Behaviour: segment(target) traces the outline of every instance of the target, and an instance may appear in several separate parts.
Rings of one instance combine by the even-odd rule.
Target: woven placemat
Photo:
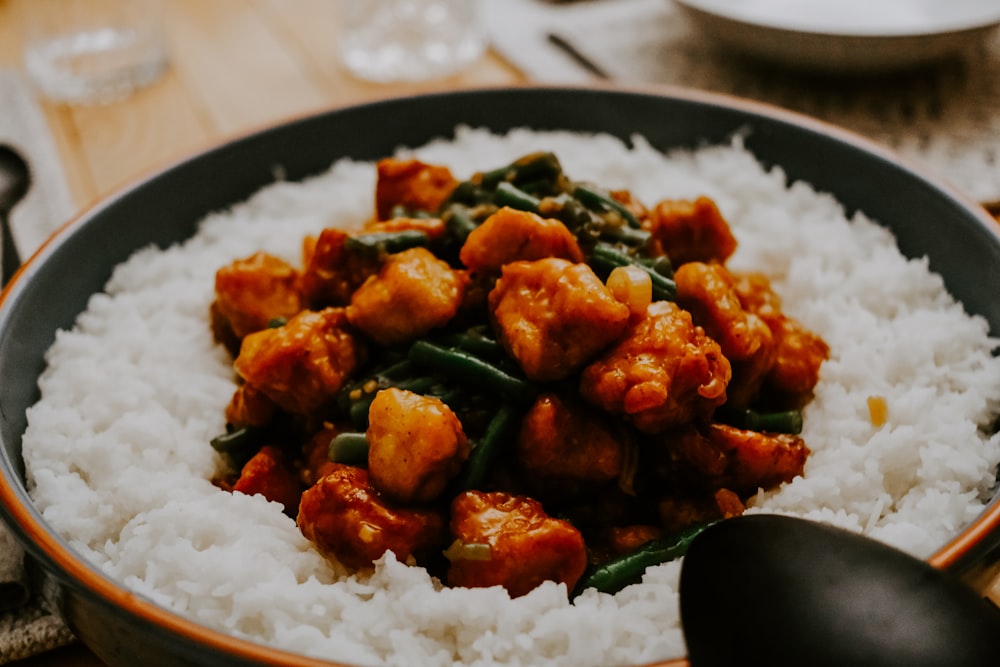
[[[32,185],[26,197],[12,212],[11,221],[15,240],[22,257],[27,257],[54,231],[73,214],[74,208],[55,144],[42,111],[30,86],[19,70],[0,70],[0,141],[13,147],[24,155],[32,172]],[[0,602],[0,665],[21,659],[70,643],[74,639],[62,622],[48,598],[45,583],[33,564],[25,561],[23,552],[5,525],[0,520],[0,592],[4,597]]]
[[[618,82],[676,85],[735,95],[798,111],[856,132],[887,146],[978,201],[1000,201],[1000,34],[974,52],[929,66],[877,76],[832,76],[768,67],[725,53],[687,22],[679,10],[668,0],[592,0],[588,2],[555,3],[538,0],[485,0],[485,18],[495,48],[529,76],[544,83],[577,83],[592,80],[592,76],[545,40],[550,31],[561,36]]]

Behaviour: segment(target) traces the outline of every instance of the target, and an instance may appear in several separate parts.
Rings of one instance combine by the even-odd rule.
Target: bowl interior
[[[37,380],[45,365],[44,355],[59,329],[70,328],[92,294],[101,290],[114,267],[143,245],[167,246],[191,235],[204,215],[242,200],[275,179],[276,172],[293,181],[323,171],[341,156],[372,161],[404,145],[416,146],[437,137],[450,136],[458,124],[503,131],[518,127],[609,133],[625,139],[639,133],[660,150],[729,141],[736,132],[765,165],[780,165],[792,180],[804,180],[836,196],[850,211],[861,210],[896,233],[902,251],[910,257],[929,256],[931,268],[943,275],[950,291],[972,312],[984,316],[994,332],[1000,332],[1000,301],[995,296],[1000,280],[1000,235],[989,217],[959,195],[928,180],[864,140],[808,119],[740,100],[678,90],[630,91],[615,89],[525,88],[468,91],[386,101],[305,118],[219,146],[125,189],[71,223],[42,248],[3,295],[0,324],[0,493],[10,506],[5,510],[26,542],[46,530],[39,514],[29,505],[20,450],[27,410],[38,398]],[[950,565],[959,571],[998,547],[996,536],[968,546]],[[59,578],[59,563],[36,542],[27,546]]]

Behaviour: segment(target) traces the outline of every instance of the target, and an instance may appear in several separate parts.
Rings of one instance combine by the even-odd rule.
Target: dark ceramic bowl
[[[113,268],[140,247],[153,243],[163,247],[191,236],[202,216],[244,199],[272,180],[278,165],[291,181],[324,171],[338,157],[374,160],[402,145],[420,145],[438,136],[450,136],[458,123],[504,131],[516,127],[610,133],[625,139],[639,132],[660,150],[724,142],[736,131],[746,134],[746,145],[765,165],[780,165],[791,179],[802,179],[834,195],[851,211],[860,209],[891,228],[907,256],[929,256],[932,269],[944,275],[947,286],[969,311],[986,317],[995,333],[1000,332],[1000,239],[996,223],[978,206],[914,170],[893,155],[856,136],[806,118],[737,99],[679,90],[558,89],[527,88],[470,91],[392,100],[307,117],[226,143],[175,165],[115,194],[67,225],[30,260],[4,292],[0,306],[0,490],[4,517],[58,588],[58,603],[68,625],[100,658],[112,665],[331,665],[257,645],[204,628],[133,595],[80,558],[47,525],[28,497],[20,451],[26,409],[38,399],[37,379],[44,366],[43,356],[59,328],[70,328],[91,294],[101,290]],[[1000,568],[1000,504],[995,500],[985,512],[929,559],[981,590]]]

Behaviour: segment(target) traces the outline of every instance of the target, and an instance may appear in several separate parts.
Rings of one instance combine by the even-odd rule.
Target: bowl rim
[[[956,36],[992,30],[1000,24],[1000,5],[969,18],[941,22],[935,26],[932,21],[924,28],[890,27],[876,27],[860,23],[852,27],[840,26],[821,27],[796,18],[768,17],[751,15],[741,12],[738,4],[727,4],[719,0],[671,0],[684,8],[698,12],[703,16],[718,20],[725,20],[752,29],[781,33],[807,35],[816,39],[865,41],[870,40],[920,40],[946,36]]]
[[[734,95],[672,85],[596,82],[585,85],[540,83],[509,86],[488,86],[434,91],[413,95],[387,96],[354,104],[330,106],[287,116],[212,141],[172,159],[150,167],[84,207],[49,236],[24,263],[0,294],[0,327],[7,300],[13,298],[50,253],[81,226],[134,189],[215,150],[300,122],[345,111],[405,103],[413,99],[506,93],[521,90],[547,92],[641,95],[718,106],[753,116],[761,116],[810,130],[851,146],[871,157],[878,157],[929,184],[962,207],[1000,239],[1000,226],[980,204],[943,177],[931,174],[927,168],[854,131],[782,107]],[[143,620],[206,647],[255,664],[295,667],[356,667],[345,663],[333,662],[241,638],[204,625],[132,591],[99,570],[51,528],[29,498],[26,481],[20,479],[5,450],[0,447],[0,519],[6,519],[30,555],[39,552],[62,572],[54,576],[45,562],[42,567],[66,586],[92,594],[103,604],[121,608]],[[940,570],[951,567],[989,534],[1000,531],[1000,499],[998,495],[976,519],[926,560]],[[645,667],[681,667],[689,663],[684,657],[649,664]]]

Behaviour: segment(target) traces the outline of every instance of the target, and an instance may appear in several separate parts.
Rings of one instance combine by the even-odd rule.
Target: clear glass
[[[167,66],[168,59],[159,0],[31,0],[22,9],[25,19],[24,65],[29,76],[43,95],[55,101],[87,104],[108,103],[125,97],[160,78]]]
[[[383,83],[426,80],[450,75],[469,65],[481,55],[486,45],[485,33],[479,21],[478,0],[340,0],[341,18],[340,50],[343,66],[358,78]]]

